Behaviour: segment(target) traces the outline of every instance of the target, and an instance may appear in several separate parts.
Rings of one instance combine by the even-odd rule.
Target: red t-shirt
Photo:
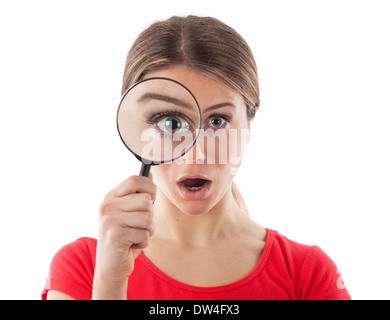
[[[134,271],[129,278],[127,296],[129,300],[143,299],[148,300],[215,300],[251,300],[270,299],[274,300],[291,299],[321,299],[338,300],[351,299],[335,264],[319,247],[300,244],[290,240],[273,230],[267,229],[266,243],[261,257],[256,267],[244,278],[230,284],[214,287],[197,287],[182,283],[166,275],[155,266],[142,253],[136,258]],[[46,299],[48,290],[56,290],[80,300],[91,299],[95,263],[97,240],[85,237],[77,240],[65,246],[57,252],[52,261],[46,285],[42,294],[42,299]]]

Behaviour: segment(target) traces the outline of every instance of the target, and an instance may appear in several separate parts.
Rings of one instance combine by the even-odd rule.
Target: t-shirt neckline
[[[143,263],[145,267],[146,267],[158,277],[163,280],[174,286],[190,291],[199,292],[218,292],[230,290],[238,287],[243,285],[247,283],[257,276],[264,266],[267,261],[272,247],[274,236],[275,231],[270,229],[266,228],[266,240],[263,251],[258,263],[255,267],[249,274],[242,278],[236,281],[229,284],[219,286],[209,287],[202,287],[190,285],[179,281],[172,278],[164,273],[159,269],[141,252],[137,259],[138,260]]]

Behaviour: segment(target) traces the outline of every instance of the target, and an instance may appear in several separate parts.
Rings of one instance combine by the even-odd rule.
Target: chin
[[[179,210],[184,213],[191,216],[199,216],[208,212],[211,208],[209,203],[204,203],[204,201],[191,201],[183,200],[185,201],[181,201],[176,205]]]

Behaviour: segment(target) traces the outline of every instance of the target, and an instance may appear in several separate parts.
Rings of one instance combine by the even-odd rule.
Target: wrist
[[[127,295],[128,279],[117,279],[110,277],[105,277],[101,275],[95,275],[93,283],[92,300],[127,300]]]

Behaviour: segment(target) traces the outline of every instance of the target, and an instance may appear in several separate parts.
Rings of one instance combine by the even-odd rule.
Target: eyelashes
[[[194,122],[183,114],[179,112],[170,110],[165,110],[167,111],[160,112],[153,115],[147,120],[145,122],[151,125],[153,125],[155,130],[160,134],[161,138],[171,139],[174,134],[180,133],[182,134],[193,131],[193,128],[190,123],[194,124]]]
[[[193,123],[193,121],[189,119],[183,114],[179,112],[175,111],[165,110],[167,111],[160,112],[153,115],[148,118],[145,122],[149,124],[155,124],[164,118],[173,117],[187,120],[192,123]]]
[[[194,121],[193,121],[183,114],[177,111],[169,110],[161,112],[151,115],[145,122],[152,125],[157,123],[163,119],[166,118],[173,118],[182,119],[193,126],[195,125]],[[214,113],[209,116],[206,120],[206,125],[215,128],[220,128],[224,127],[221,125],[223,124],[226,125],[226,123],[230,123],[232,117],[229,115],[218,113]],[[217,120],[219,118],[220,121],[222,118],[222,124]]]
[[[152,126],[152,128],[156,130],[156,133],[160,134],[161,138],[166,139],[172,139],[173,135],[177,134],[186,135],[190,133],[194,136],[194,127],[198,128],[197,123],[192,120],[185,115],[180,112],[171,110],[168,110],[151,115],[145,122]],[[232,117],[229,115],[218,113],[214,113],[209,116],[205,121],[205,125],[201,127],[210,128],[213,130],[224,129],[228,127]]]
[[[225,114],[215,113],[213,114],[211,114],[207,120],[207,123],[209,127],[215,128],[217,129],[221,129],[227,126],[231,121],[231,116]]]

